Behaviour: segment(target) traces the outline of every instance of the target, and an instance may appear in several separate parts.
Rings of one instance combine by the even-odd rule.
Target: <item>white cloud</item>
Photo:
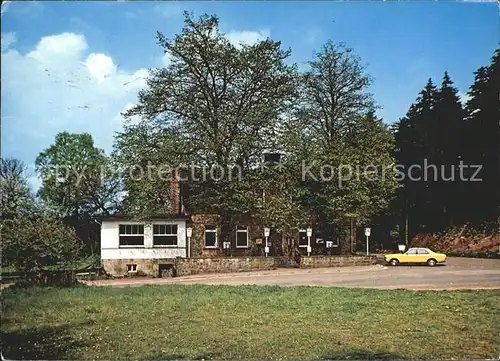
[[[6,32],[8,33],[1,33],[1,50],[4,51],[8,49],[10,47],[17,41],[17,37],[15,33],[11,32]]]
[[[52,36],[48,36],[41,38],[34,51],[30,52],[29,55],[38,60],[53,60],[53,57],[63,55],[80,56],[82,52],[86,50],[88,47],[86,40],[84,36],[71,33],[64,33]]]
[[[140,69],[129,71],[119,69],[110,55],[99,53],[89,53],[89,45],[83,35],[71,33],[62,34],[43,37],[32,51],[24,54],[11,47],[2,52],[1,84],[2,88],[3,148],[6,154],[20,158],[28,164],[34,161],[38,153],[50,145],[59,131],[66,131],[78,133],[87,132],[92,134],[97,145],[109,152],[112,147],[114,132],[122,130],[123,120],[115,116],[127,106],[137,101],[137,92],[145,86],[145,79],[148,74],[148,69]]]
[[[247,45],[252,45],[256,43],[265,39],[270,36],[270,30],[250,31],[245,30],[243,31],[236,31],[232,30],[224,36],[236,47],[241,47],[242,44]]]
[[[89,73],[93,76],[100,82],[107,78],[116,73],[117,68],[114,64],[112,58],[103,54],[99,54],[91,53],[87,58],[86,63]]]
[[[35,49],[23,56],[22,60],[30,63],[38,69],[52,69],[59,72],[63,69],[67,69],[73,67],[83,56],[88,47],[88,45],[84,36],[71,33],[62,33],[62,34],[51,36],[42,37]],[[8,52],[5,56],[9,56]]]

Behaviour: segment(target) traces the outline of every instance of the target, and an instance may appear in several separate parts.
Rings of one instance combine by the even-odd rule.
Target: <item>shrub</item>
[[[81,247],[73,229],[63,224],[60,220],[44,216],[40,216],[36,218],[17,218],[3,221],[1,226],[2,238],[2,263],[11,265],[24,274],[28,283],[43,284],[74,284],[74,277],[70,276],[70,272],[79,253]]]

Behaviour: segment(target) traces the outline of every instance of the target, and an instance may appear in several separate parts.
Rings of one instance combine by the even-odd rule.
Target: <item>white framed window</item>
[[[119,224],[119,247],[144,247],[144,224]]]
[[[174,246],[178,246],[178,228],[177,224],[153,224],[153,246],[163,247]]]
[[[205,235],[204,240],[205,238],[205,245],[204,243],[205,248],[216,248],[217,246],[217,230],[216,226],[210,225],[205,225]]]
[[[236,248],[248,248],[248,231],[247,227],[243,226],[237,226],[236,233]]]
[[[129,273],[133,273],[137,272],[137,264],[128,264],[127,266],[127,270]]]
[[[308,243],[307,230],[303,229],[300,229],[299,232],[299,247],[307,247],[308,245]]]

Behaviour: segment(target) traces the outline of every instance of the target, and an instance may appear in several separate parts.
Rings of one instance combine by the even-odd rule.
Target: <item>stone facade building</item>
[[[101,262],[106,272],[114,276],[134,275],[163,276],[174,273],[177,259],[197,258],[202,259],[229,259],[249,257],[280,257],[278,263],[283,263],[283,259],[289,259],[290,263],[297,262],[301,255],[307,255],[308,244],[312,249],[312,254],[324,254],[326,245],[330,242],[329,252],[339,253],[340,249],[338,242],[323,239],[320,234],[313,232],[312,237],[308,238],[305,229],[301,229],[292,240],[283,237],[272,229],[267,240],[268,254],[265,253],[266,241],[262,219],[249,215],[236,217],[230,225],[224,224],[221,216],[216,214],[186,213],[183,206],[182,195],[182,185],[175,179],[170,190],[172,202],[171,214],[159,215],[146,220],[139,220],[124,216],[101,217]],[[244,268],[251,264],[260,269],[274,263],[269,261],[259,262],[248,262],[240,266]],[[227,264],[234,264],[234,260]]]

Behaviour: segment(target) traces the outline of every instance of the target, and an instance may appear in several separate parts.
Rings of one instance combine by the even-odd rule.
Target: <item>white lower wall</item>
[[[158,248],[130,248],[108,249],[101,249],[101,259],[109,259],[107,260],[116,259],[158,259],[167,258],[186,257],[186,249],[170,248]]]
[[[161,220],[163,221],[145,222],[113,221],[102,221],[101,230],[101,259],[154,259],[167,258],[186,257],[186,220]],[[119,224],[144,224],[144,247],[119,247]],[[178,242],[177,247],[153,247],[153,224],[177,224],[178,234],[177,232]]]

